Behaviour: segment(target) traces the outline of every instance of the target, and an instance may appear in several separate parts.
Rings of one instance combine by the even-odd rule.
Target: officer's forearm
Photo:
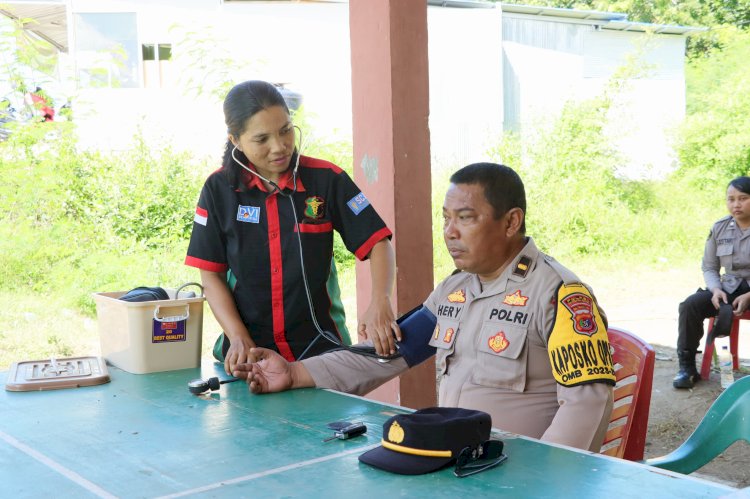
[[[291,389],[314,387],[316,386],[314,381],[308,370],[306,368],[302,362],[292,362],[290,365],[290,374],[292,381]]]

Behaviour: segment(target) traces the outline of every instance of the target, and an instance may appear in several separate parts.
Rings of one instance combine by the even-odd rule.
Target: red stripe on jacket
[[[266,200],[266,209],[267,213],[271,282],[271,296],[273,331],[274,341],[278,348],[281,355],[288,361],[294,361],[295,357],[286,339],[285,328],[283,285],[283,265],[279,215],[277,201],[279,195],[271,195]]]
[[[225,272],[228,268],[228,264],[224,264],[205,260],[191,256],[186,256],[184,264],[186,265],[213,272],[219,272],[217,273]]]
[[[333,226],[331,222],[320,224],[299,224],[300,232],[303,233],[324,233],[333,231]],[[296,233],[296,226],[295,231]]]
[[[375,245],[381,240],[387,237],[392,235],[392,233],[387,227],[383,227],[375,233],[356,250],[354,254],[360,261],[364,261],[367,256]]]

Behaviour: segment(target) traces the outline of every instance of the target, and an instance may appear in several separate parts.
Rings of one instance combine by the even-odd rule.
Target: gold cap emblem
[[[388,436],[388,440],[394,443],[400,444],[404,439],[404,431],[397,421],[394,421],[391,425],[389,429]]]

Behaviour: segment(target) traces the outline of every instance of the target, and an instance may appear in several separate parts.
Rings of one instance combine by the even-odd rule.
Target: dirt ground
[[[654,377],[647,438],[645,453],[646,458],[662,456],[677,448],[693,431],[721,392],[719,377],[719,373],[712,370],[709,381],[702,380],[691,390],[677,390],[672,387],[672,380],[677,370],[677,360],[674,348],[657,346]],[[693,474],[694,476],[740,488],[750,487],[750,444],[740,440],[731,446],[717,458]],[[735,380],[744,374],[735,372]]]

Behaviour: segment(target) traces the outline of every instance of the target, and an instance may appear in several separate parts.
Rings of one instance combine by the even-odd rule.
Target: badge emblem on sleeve
[[[355,215],[359,215],[360,212],[370,205],[369,201],[362,192],[358,194],[347,202],[347,205]]]
[[[590,337],[598,331],[598,327],[593,312],[593,302],[592,298],[582,293],[572,293],[561,299],[561,302],[571,314],[571,318],[573,322],[573,327],[576,333],[588,336]]]

